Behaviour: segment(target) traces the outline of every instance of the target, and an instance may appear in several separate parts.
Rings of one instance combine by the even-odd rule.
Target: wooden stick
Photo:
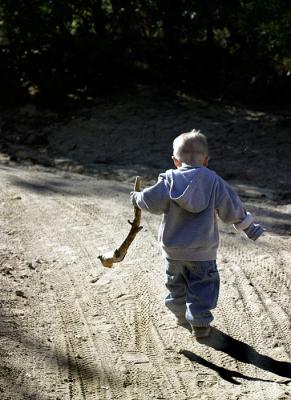
[[[128,249],[138,232],[143,228],[140,224],[141,218],[141,210],[135,206],[134,209],[134,218],[133,222],[129,221],[127,222],[132,226],[127,236],[120,246],[115,251],[107,253],[103,255],[98,256],[101,262],[104,267],[111,268],[114,263],[121,262],[124,258],[126,254]],[[140,177],[137,175],[134,186],[134,191],[140,191]]]

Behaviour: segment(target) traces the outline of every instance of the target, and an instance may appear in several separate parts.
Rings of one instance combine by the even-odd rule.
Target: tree
[[[158,80],[162,76],[176,84],[186,79],[191,85],[191,80],[199,86],[210,86],[217,91],[228,86],[229,92],[251,91],[259,86],[262,97],[271,86],[275,90],[278,85],[290,89],[291,59],[291,3],[286,0],[101,0],[58,0],[0,0],[0,37],[1,85],[13,95],[38,94],[52,98],[72,94],[78,97],[96,93],[113,82],[125,81],[127,76],[139,76],[139,70]]]

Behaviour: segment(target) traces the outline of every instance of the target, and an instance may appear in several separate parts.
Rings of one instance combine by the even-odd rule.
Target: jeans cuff
[[[213,320],[214,319],[212,315],[207,318],[196,318],[194,317],[192,321],[187,321],[192,325],[190,326],[200,327],[204,327],[209,326],[209,325]]]
[[[191,323],[191,326],[194,327],[207,327],[209,326],[211,321],[207,321],[203,320],[205,321],[196,321]]]

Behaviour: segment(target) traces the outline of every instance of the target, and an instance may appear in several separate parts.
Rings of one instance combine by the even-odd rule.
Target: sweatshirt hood
[[[204,210],[208,207],[211,197],[216,179],[216,173],[205,167],[183,166],[175,170],[168,170],[166,173],[166,178],[170,188],[169,190],[171,199],[182,208],[192,213],[198,213]]]

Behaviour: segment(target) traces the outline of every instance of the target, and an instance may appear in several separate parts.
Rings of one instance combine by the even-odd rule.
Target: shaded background
[[[128,182],[136,175],[142,175],[144,184],[154,180],[160,171],[171,168],[172,141],[178,134],[196,128],[205,133],[209,140],[211,161],[210,166],[226,179],[264,189],[255,196],[287,203],[291,197],[290,171],[291,167],[290,103],[291,85],[291,3],[285,0],[211,0],[148,0],[74,0],[70,1],[16,0],[0,0],[0,128],[0,162],[5,163],[18,163],[23,166],[40,166],[99,176]]]
[[[261,101],[282,104],[289,99],[291,84],[291,3],[287,0],[133,0],[58,0],[0,0],[0,96],[3,104],[36,100],[47,105],[63,106],[65,100],[75,101],[86,100],[108,93],[111,89],[133,87],[138,83],[182,90],[209,98],[236,99],[243,101]]]

